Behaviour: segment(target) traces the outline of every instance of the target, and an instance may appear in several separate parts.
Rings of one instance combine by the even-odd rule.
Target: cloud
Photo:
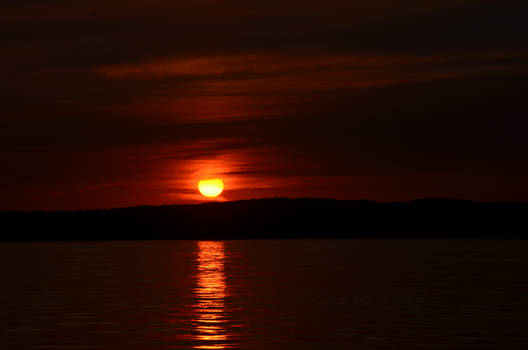
[[[514,179],[506,184],[506,174],[526,174],[526,126],[524,92],[527,80],[526,0],[391,1],[387,0],[274,1],[149,1],[102,0],[87,2],[58,0],[38,1],[3,1],[0,8],[4,16],[0,29],[4,47],[0,68],[5,81],[0,88],[3,98],[0,114],[0,158],[4,161],[0,188],[4,194],[0,207],[38,207],[69,208],[154,203],[192,194],[193,182],[204,168],[226,177],[230,187],[224,195],[229,199],[273,195],[341,195],[339,191],[349,182],[368,185],[346,190],[347,196],[375,194],[375,199],[411,193],[420,194],[420,175],[433,189],[447,177],[459,193],[479,193],[469,178],[457,185],[455,173],[487,175],[478,187],[495,185],[511,197],[515,186],[522,192],[524,182]],[[302,189],[306,182],[313,184],[313,190]]]
[[[513,63],[527,63],[528,51],[485,51],[427,55],[410,55],[400,54],[386,55],[314,54],[310,55],[288,54],[244,54],[225,56],[204,56],[169,59],[103,66],[97,68],[96,72],[113,79],[163,79],[174,77],[191,81],[208,80],[227,80],[250,79],[270,77],[278,77],[312,73],[353,72],[364,77],[379,70],[387,71],[396,70],[408,74],[413,68],[421,73],[426,69],[451,68],[471,68],[471,65],[507,65]]]

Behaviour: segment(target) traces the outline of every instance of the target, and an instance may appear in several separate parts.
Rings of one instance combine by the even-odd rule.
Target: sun
[[[201,194],[206,197],[210,198],[219,196],[222,192],[224,187],[223,181],[219,178],[214,179],[200,180],[198,184],[198,188]]]

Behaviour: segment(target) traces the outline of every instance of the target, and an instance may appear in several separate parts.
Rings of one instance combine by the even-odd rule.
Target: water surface
[[[528,345],[525,329],[528,325],[528,241],[432,240],[250,240],[218,242],[172,241],[119,242],[10,243],[0,245],[0,269],[2,280],[0,295],[0,347],[7,349],[237,349],[525,349]]]

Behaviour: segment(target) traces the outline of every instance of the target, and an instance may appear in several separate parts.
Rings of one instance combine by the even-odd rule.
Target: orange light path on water
[[[195,339],[204,343],[193,347],[197,349],[225,349],[227,344],[223,344],[228,338],[224,323],[226,322],[225,315],[226,278],[224,271],[224,261],[225,257],[224,246],[224,242],[198,242],[198,264],[197,283],[194,293],[198,300],[195,309],[195,328],[198,333]]]

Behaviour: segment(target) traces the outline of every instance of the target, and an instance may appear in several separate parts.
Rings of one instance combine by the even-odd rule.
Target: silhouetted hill
[[[406,202],[376,203],[369,201],[342,201],[327,199],[293,199],[275,198],[217,203],[216,202],[196,205],[177,205],[153,207],[146,206],[104,210],[40,212],[0,212],[2,227],[1,241],[101,240],[206,239],[281,238],[478,238],[528,238],[528,203],[483,203],[446,199],[423,199]]]

